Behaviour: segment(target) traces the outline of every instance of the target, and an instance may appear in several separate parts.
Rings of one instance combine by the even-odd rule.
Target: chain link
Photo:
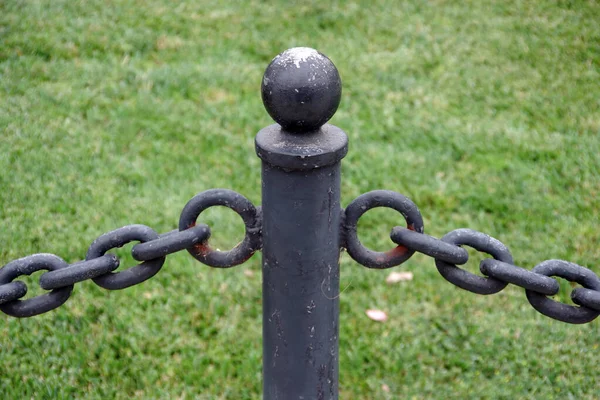
[[[109,232],[99,237],[93,242],[89,248],[86,256],[86,260],[92,260],[96,258],[104,256],[106,252],[123,246],[133,241],[139,241],[143,243],[158,239],[159,237],[155,231],[144,225],[129,225]],[[93,278],[94,283],[103,288],[110,290],[120,290],[140,283],[154,276],[162,267],[165,261],[165,257],[160,257],[153,260],[143,262],[135,266],[119,272],[112,272]]]
[[[207,225],[201,224],[182,231],[174,230],[165,234],[160,236],[158,239],[135,245],[132,249],[132,254],[133,258],[139,261],[148,261],[163,257],[173,253],[193,247],[200,243],[206,242],[210,236],[210,231]]]
[[[187,248],[190,254],[200,262],[213,267],[226,268],[241,264],[247,260],[258,250],[262,249],[262,220],[260,207],[256,207],[244,196],[236,192],[226,189],[211,189],[195,195],[185,206],[180,216],[179,227],[182,231],[194,227],[200,214],[211,206],[222,206],[230,208],[242,218],[245,226],[245,235],[243,240],[231,250],[222,251],[211,248],[208,244],[204,243]]]
[[[526,290],[527,299],[534,308],[541,313],[550,317],[567,323],[580,324],[590,322],[600,315],[599,311],[583,306],[578,307],[565,304],[552,300],[542,294],[530,290]],[[539,264],[533,268],[533,272],[547,276],[557,276],[582,285],[583,287],[597,291],[600,291],[600,278],[590,270],[576,264],[561,260],[548,260]]]
[[[70,264],[54,254],[35,254],[12,261],[0,269],[0,310],[9,315],[16,317],[29,317],[50,311],[64,304],[70,297],[75,284],[89,280],[106,289],[118,290],[142,283],[158,273],[165,261],[166,256],[183,250],[192,250],[200,248],[209,248],[207,242],[210,237],[210,228],[204,224],[196,224],[197,214],[192,223],[184,223],[182,228],[160,235],[146,225],[128,225],[104,234],[94,240],[88,250],[85,260]],[[230,266],[240,263],[241,258],[248,259],[256,249],[260,249],[260,209],[255,208],[246,198],[232,191],[220,190],[207,193],[224,195],[225,201],[202,204],[203,210],[213,205],[224,205],[229,206],[241,215],[246,225],[246,234],[250,237],[248,246],[244,247],[240,258],[221,260],[221,266]],[[24,275],[28,275],[41,270],[49,271],[42,274],[39,280],[40,287],[51,292],[30,299],[20,300],[29,290],[24,282],[15,279]],[[131,255],[139,264],[118,272],[113,272],[121,265],[117,255],[106,253],[134,241],[140,242],[132,247]],[[189,202],[182,214],[192,215],[196,210],[189,211],[189,204],[197,204],[198,195]],[[234,204],[228,203],[232,199]]]
[[[559,290],[559,283],[554,279],[525,269],[512,264],[492,259],[484,259],[480,265],[480,269],[483,274],[505,282],[512,283],[525,289],[549,296],[553,296],[557,294]]]
[[[525,289],[528,301],[537,311],[551,318],[564,322],[578,324],[590,322],[600,315],[600,278],[592,271],[582,266],[562,260],[546,260],[530,270],[514,265],[511,254],[506,246],[496,239],[477,231],[466,229],[459,229],[451,232],[440,239],[399,227],[394,227],[389,237],[396,243],[434,258],[437,267],[441,275],[456,286],[474,293],[483,294],[493,294],[502,290],[510,283]],[[484,253],[491,254],[495,258],[486,258],[480,262],[480,271],[486,277],[481,277],[459,268],[456,264],[465,264],[469,257],[460,251],[462,245],[468,245]],[[571,297],[576,306],[561,303],[546,297],[556,295],[560,289],[558,281],[551,276],[557,276],[582,285],[572,291]]]
[[[362,195],[352,201],[344,211],[342,225],[343,245],[354,260],[366,267],[380,269],[398,265],[407,260],[416,252],[432,257],[439,272],[446,280],[463,289],[477,294],[488,295],[500,292],[510,283],[525,289],[528,301],[539,312],[554,319],[575,324],[590,322],[600,314],[600,278],[592,271],[584,267],[561,260],[547,260],[530,270],[515,265],[509,249],[500,241],[486,234],[470,229],[456,229],[439,239],[424,233],[422,217],[416,205],[408,198],[398,193],[382,190],[376,190]],[[399,211],[407,221],[408,228],[396,226],[391,229],[390,238],[398,247],[385,253],[375,252],[363,246],[358,239],[357,230],[357,222],[363,214],[374,207],[388,207]],[[560,288],[558,281],[552,276],[557,276],[582,285],[572,291],[571,297],[576,306],[560,303],[547,297],[556,295]],[[493,256],[480,261],[480,270],[483,276],[479,276],[459,267],[469,261],[469,254],[462,246],[469,246],[481,252]]]
[[[30,317],[53,310],[66,302],[70,296],[74,286],[71,284],[53,290],[49,293],[25,300],[14,300],[0,305],[0,310],[9,315],[16,317]],[[69,267],[64,260],[57,256],[52,254],[36,254],[15,260],[4,266],[0,271],[0,287],[6,284],[14,283],[13,280],[24,275],[30,275],[35,272],[42,270],[55,271]]]
[[[27,286],[23,282],[19,281],[14,281],[0,286],[0,305],[9,302],[16,300],[26,295],[27,291]]]
[[[405,219],[408,229],[417,232],[422,233],[424,229],[422,216],[416,205],[408,198],[396,192],[385,190],[376,190],[364,194],[353,200],[344,211],[343,220],[344,243],[349,255],[356,261],[365,267],[380,269],[393,267],[401,264],[409,259],[414,254],[415,250],[406,246],[400,245],[386,252],[377,252],[367,248],[360,242],[357,232],[358,221],[363,214],[372,208],[385,207],[398,211]]]

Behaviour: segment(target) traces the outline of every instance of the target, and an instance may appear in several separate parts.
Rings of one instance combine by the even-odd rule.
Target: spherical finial
[[[270,116],[286,130],[294,132],[306,132],[313,131],[319,128],[331,118],[337,110],[341,97],[341,80],[335,65],[326,56],[311,48],[298,47],[289,49],[275,57],[266,69],[263,79],[261,88],[263,103]]]

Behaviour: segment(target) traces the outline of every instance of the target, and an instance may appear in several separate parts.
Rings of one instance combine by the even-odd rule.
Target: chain
[[[438,271],[446,280],[463,289],[478,294],[487,295],[500,292],[510,283],[525,289],[527,299],[534,309],[551,318],[568,323],[579,324],[590,322],[600,315],[600,278],[591,270],[582,266],[562,260],[546,260],[529,270],[516,265],[508,248],[498,240],[486,234],[470,229],[460,229],[454,230],[439,239],[423,233],[422,219],[418,210],[410,200],[394,192],[382,191],[374,191],[362,195],[352,202],[345,211],[345,231],[347,243],[351,243],[356,235],[356,227],[359,216],[372,207],[389,207],[401,212],[407,223],[407,228],[397,226],[392,229],[390,238],[399,247],[384,253],[376,253],[366,248],[358,242],[352,252],[348,245],[348,252],[356,261],[369,268],[387,268],[398,265],[407,260],[415,251],[433,258]],[[557,280],[551,277],[559,277],[582,285],[571,292],[571,300],[579,306],[568,305],[548,298],[557,294],[560,288]],[[478,276],[457,266],[467,264],[470,254],[461,246],[465,245],[492,256],[481,261],[480,270],[484,276]],[[394,259],[385,255],[396,254],[400,252],[408,257]],[[363,254],[379,254],[377,258],[364,258]],[[411,202],[409,207],[399,207],[400,202]],[[416,230],[414,220],[422,221]],[[364,199],[378,199],[365,203]],[[358,205],[360,212],[358,216],[355,209]],[[350,226],[348,226],[348,215],[350,215]]]
[[[158,273],[168,255],[184,250],[206,265],[223,268],[241,264],[262,247],[261,238],[262,219],[261,210],[240,194],[226,189],[212,189],[194,196],[182,210],[178,229],[161,235],[145,225],[129,225],[101,235],[90,245],[84,261],[69,264],[54,254],[35,254],[12,261],[0,269],[0,310],[9,315],[17,317],[28,317],[44,313],[59,307],[69,299],[75,284],[89,280],[106,289],[119,290],[144,282]],[[588,268],[562,260],[546,260],[529,270],[516,265],[508,248],[498,240],[481,232],[469,229],[456,229],[439,239],[425,234],[421,213],[412,201],[399,193],[383,190],[377,190],[361,195],[343,210],[342,243],[352,258],[368,268],[389,268],[405,262],[416,252],[432,257],[439,272],[448,281],[461,288],[477,294],[489,295],[502,291],[509,283],[523,288],[530,304],[542,314],[561,321],[576,324],[591,322],[600,315],[600,278]],[[393,227],[390,237],[397,247],[387,252],[375,252],[361,245],[357,233],[358,220],[365,212],[376,207],[389,207],[399,212],[407,222],[407,228]],[[238,213],[245,223],[246,233],[243,241],[229,251],[214,250],[209,245],[210,230],[208,226],[195,222],[202,212],[211,206],[226,206]],[[40,278],[40,287],[51,292],[26,300],[19,300],[27,294],[27,286],[16,278],[41,270],[47,271]],[[133,241],[139,241],[131,250],[132,256],[139,264],[118,272],[113,272],[121,264],[116,255],[106,253]],[[480,262],[480,271],[485,276],[479,276],[458,267],[468,262],[470,254],[461,246],[468,246],[492,256]],[[561,303],[549,298],[559,293],[559,282],[552,277],[559,277],[582,285],[572,290],[571,297],[576,306]]]
[[[30,317],[50,311],[62,305],[70,298],[75,284],[90,280],[99,286],[109,290],[118,290],[142,283],[157,274],[164,264],[166,256],[186,249],[193,254],[201,253],[211,261],[215,258],[219,261],[208,265],[222,267],[229,267],[239,264],[250,257],[261,245],[259,238],[260,230],[260,209],[255,208],[246,198],[235,192],[223,189],[214,189],[197,194],[183,210],[179,229],[160,235],[146,225],[128,225],[101,235],[90,245],[84,261],[69,264],[57,255],[44,253],[32,255],[12,261],[0,268],[0,310],[9,315],[16,317]],[[222,252],[211,249],[207,242],[211,234],[208,225],[195,223],[201,210],[191,216],[188,210],[190,204],[203,204],[203,210],[214,205],[222,205],[230,207],[240,214],[246,224],[246,237],[251,237],[235,248],[236,258],[226,256],[231,252]],[[30,299],[19,300],[27,294],[27,285],[16,278],[42,270],[47,271],[40,276],[39,283],[42,288],[51,292]],[[118,272],[112,272],[120,266],[120,261],[116,255],[107,252],[136,241],[140,243],[133,246],[131,252],[132,256],[139,264]]]

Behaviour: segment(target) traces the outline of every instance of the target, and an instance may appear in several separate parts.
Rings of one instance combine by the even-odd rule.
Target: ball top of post
[[[263,103],[270,116],[285,130],[297,133],[312,132],[317,130],[329,120],[337,110],[341,97],[341,79],[335,66],[328,57],[311,48],[303,47],[297,47],[286,50],[274,58],[265,71],[261,87]]]

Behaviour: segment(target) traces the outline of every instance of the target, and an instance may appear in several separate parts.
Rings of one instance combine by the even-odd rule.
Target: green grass
[[[260,163],[253,150],[254,133],[271,122],[261,103],[259,90],[262,73],[272,57],[289,46],[313,46],[329,56],[339,69],[344,85],[341,107],[331,122],[348,132],[351,147],[343,165],[342,204],[372,189],[393,189],[412,198],[424,214],[426,232],[438,237],[456,228],[467,227],[488,233],[509,245],[517,264],[529,269],[547,258],[568,259],[600,273],[600,3],[593,1],[462,1],[266,2],[72,1],[32,1],[0,0],[0,265],[31,253],[52,252],[72,263],[83,258],[90,243],[102,233],[130,223],[143,223],[162,233],[175,228],[183,205],[196,193],[214,187],[232,188],[260,204]],[[71,299],[58,310],[24,321],[0,316],[0,391],[2,398],[259,399],[261,388],[261,300],[260,255],[231,270],[210,269],[181,252],[169,257],[162,271],[150,281],[124,291],[108,292],[89,282],[77,285]],[[414,280],[391,287],[384,282],[389,271],[371,271],[343,256],[340,341],[340,397],[346,399],[596,399],[600,391],[600,324],[568,325],[542,316],[529,306],[522,290],[512,287],[487,298],[462,291],[442,279],[431,260],[417,254],[397,270],[414,271]],[[375,249],[390,248],[389,230],[404,221],[394,211],[374,210],[365,215],[360,226],[361,239]],[[212,228],[214,246],[227,249],[242,237],[242,223],[230,210],[210,209],[203,218]],[[364,313],[369,307],[385,310],[391,319],[384,323],[371,322]],[[27,279],[31,296],[43,293],[36,284],[41,272]],[[570,285],[563,280],[559,299],[569,301]],[[124,265],[134,265],[126,247],[118,252]],[[475,272],[482,256],[474,254],[466,269]]]

